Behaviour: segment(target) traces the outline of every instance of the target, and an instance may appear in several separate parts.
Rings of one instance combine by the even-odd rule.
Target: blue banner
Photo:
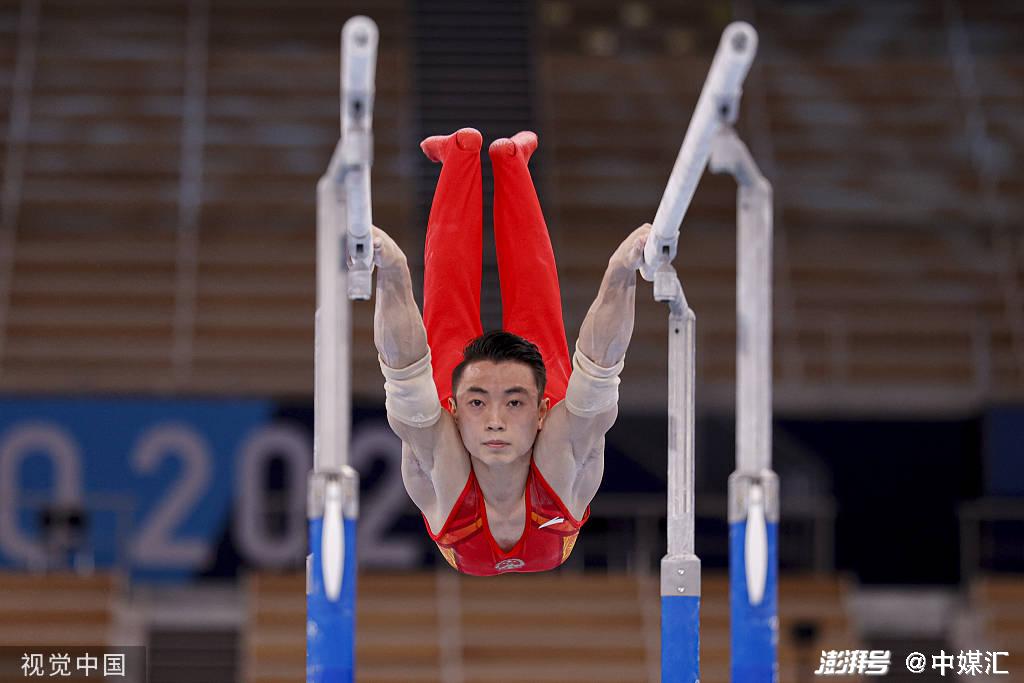
[[[129,569],[134,575],[155,578],[178,578],[205,570],[213,560],[217,539],[229,521],[238,466],[247,440],[268,423],[274,404],[256,400],[21,399],[0,399],[0,567],[38,567],[51,560],[41,529],[42,511],[55,505],[83,509],[89,561],[101,568],[117,566]]]

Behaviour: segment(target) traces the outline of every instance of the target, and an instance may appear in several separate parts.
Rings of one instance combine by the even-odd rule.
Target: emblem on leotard
[[[507,571],[524,567],[526,563],[522,560],[517,558],[510,558],[500,562],[495,565],[495,569],[498,571]]]

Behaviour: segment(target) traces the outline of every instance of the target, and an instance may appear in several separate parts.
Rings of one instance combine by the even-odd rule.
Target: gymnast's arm
[[[402,474],[409,495],[435,528],[438,515],[445,512],[438,509],[438,493],[443,501],[451,497],[451,491],[466,483],[463,468],[458,461],[462,449],[451,447],[461,445],[453,418],[440,406],[433,380],[425,328],[412,291],[411,278],[406,256],[392,239],[383,231],[374,227],[374,258],[377,269],[377,289],[375,298],[374,339],[385,381],[388,424],[402,441]]]
[[[577,345],[578,350],[594,363],[604,368],[611,368],[623,360],[633,332],[637,269],[643,260],[643,248],[651,229],[650,224],[644,224],[623,241],[609,260],[598,294],[582,324]]]
[[[377,286],[374,317],[374,341],[382,362],[392,368],[405,368],[426,356],[428,349],[425,327],[412,291],[411,277],[406,256],[390,236],[378,228],[373,227],[374,259],[377,270]]]
[[[574,515],[584,509],[596,493],[603,475],[604,459],[604,437],[617,418],[618,377],[633,332],[637,268],[643,260],[643,248],[652,227],[646,223],[626,238],[609,260],[598,294],[582,324],[574,356],[574,370],[569,380],[566,398],[552,409],[538,438],[538,466],[557,493],[569,492]],[[571,459],[564,457],[566,440],[572,455]]]

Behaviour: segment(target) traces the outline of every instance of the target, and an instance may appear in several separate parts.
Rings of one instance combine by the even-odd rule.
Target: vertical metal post
[[[662,682],[667,683],[696,683],[699,679],[699,651],[700,561],[694,551],[695,496],[694,485],[695,363],[695,314],[689,307],[674,268],[663,264],[655,274],[654,289],[655,299],[669,304],[669,406],[667,552],[661,563],[661,650]]]
[[[348,464],[351,418],[351,298],[369,299],[372,267],[372,237],[370,231],[370,169],[372,158],[372,122],[373,86],[378,38],[377,25],[367,17],[352,17],[342,30],[341,136],[327,171],[317,184],[317,309],[316,314],[314,468],[309,482],[308,503],[310,553],[307,562],[307,683],[352,683],[355,679],[356,530],[359,485],[358,474]]]
[[[771,337],[772,323],[772,189],[731,127],[722,127],[713,140],[710,162],[711,171],[732,174],[738,182],[737,233],[737,362],[736,469],[729,479],[731,650],[731,679],[734,683],[773,682],[778,679],[777,653],[778,479],[771,469],[772,369]]]

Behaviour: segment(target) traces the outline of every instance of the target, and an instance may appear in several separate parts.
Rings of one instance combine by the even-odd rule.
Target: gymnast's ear
[[[456,403],[454,397],[448,397],[448,401],[449,409],[454,418],[457,408]]]
[[[538,409],[538,429],[542,428],[550,407],[550,397],[545,397],[539,402]]]

